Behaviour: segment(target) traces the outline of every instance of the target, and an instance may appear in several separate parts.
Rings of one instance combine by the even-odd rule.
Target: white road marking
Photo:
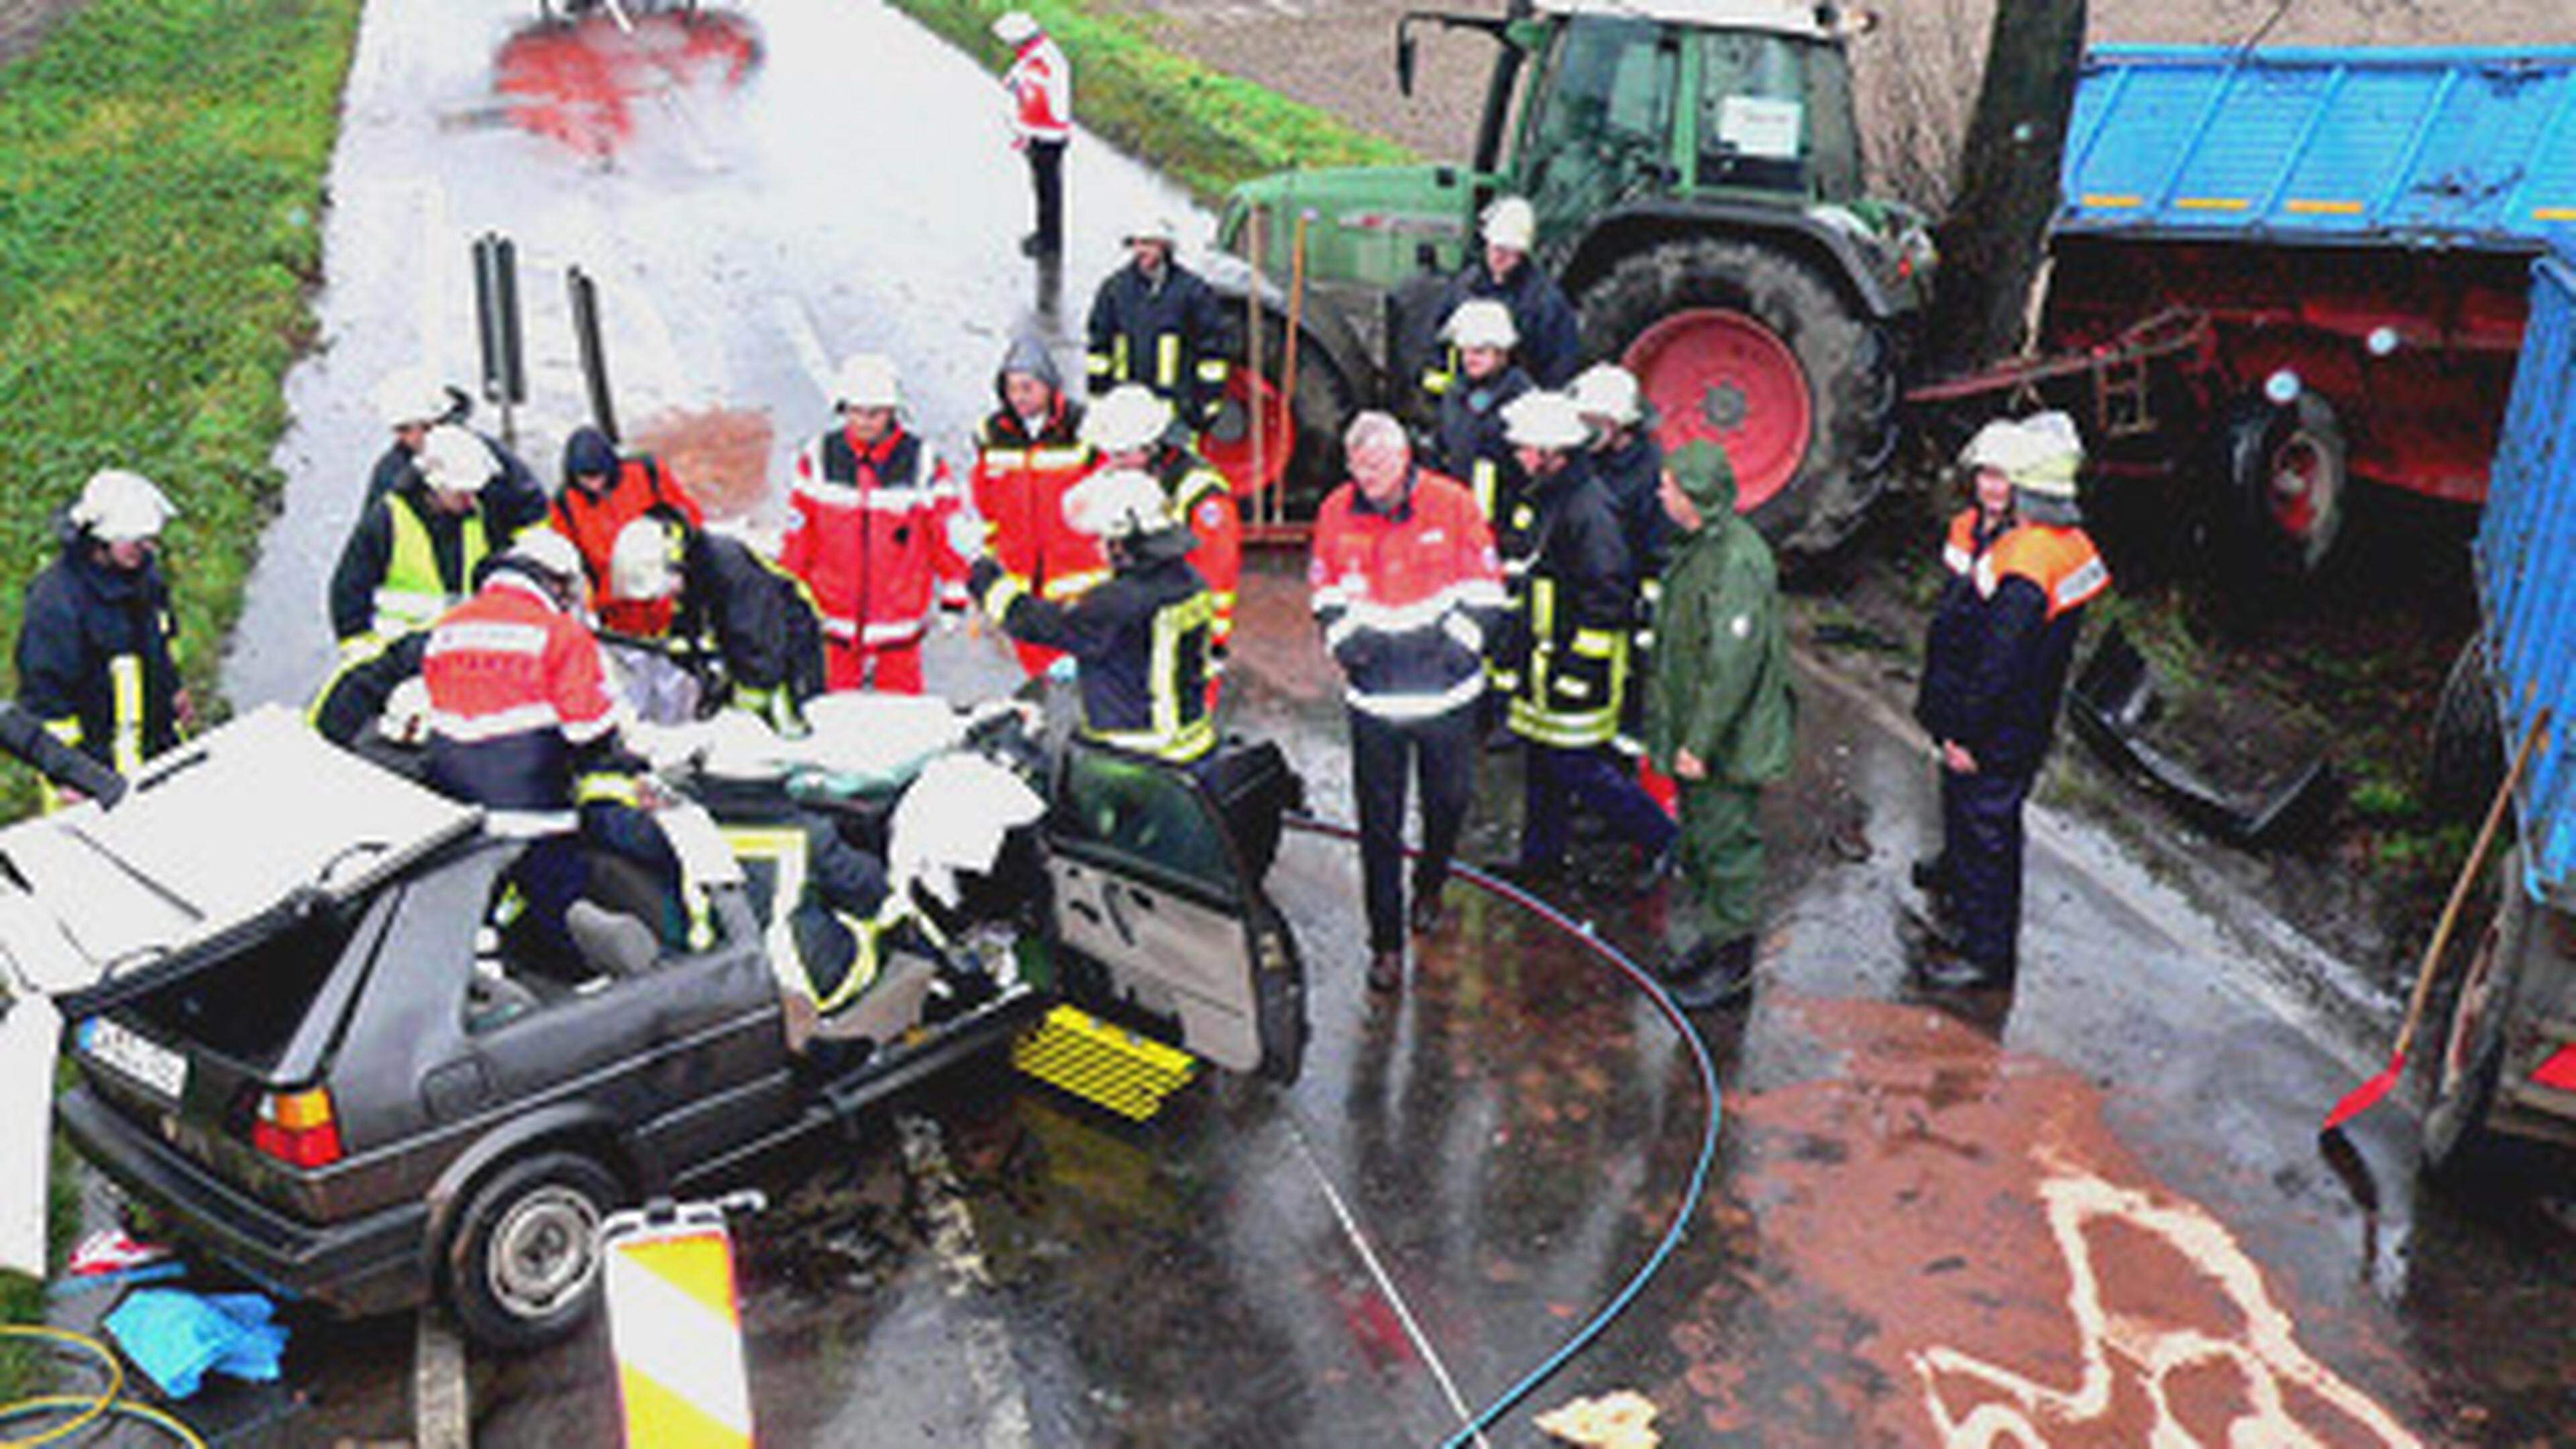
[[[1428,1338],[1397,1285],[1392,1281],[1339,1191],[1325,1171],[1301,1126],[1291,1119],[1289,1133],[1323,1193],[1345,1235],[1379,1289],[1394,1310],[1405,1333],[1430,1370],[1440,1391],[1463,1426],[1474,1422],[1474,1412],[1466,1405],[1452,1375]],[[1489,1444],[1480,1430],[1473,1437],[1480,1447]]]
[[[940,1126],[931,1119],[906,1113],[896,1119],[905,1166],[952,1300],[963,1300],[993,1286],[964,1191],[947,1156]],[[968,1383],[975,1400],[981,1443],[989,1449],[1020,1449],[1034,1442],[1031,1416],[1022,1390],[1006,1323],[987,1304],[969,1303],[959,1330]]]

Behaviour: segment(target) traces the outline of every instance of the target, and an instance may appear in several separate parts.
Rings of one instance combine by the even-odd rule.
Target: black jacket
[[[1493,279],[1481,254],[1451,278],[1436,313],[1443,326],[1464,301],[1482,299],[1502,301],[1511,313],[1519,340],[1513,354],[1541,389],[1563,388],[1581,368],[1580,319],[1558,283],[1533,259],[1525,258],[1506,282]]]
[[[1518,570],[1504,658],[1514,729],[1533,740],[1567,748],[1606,743],[1615,731],[1626,678],[1626,659],[1634,596],[1628,551],[1609,498],[1579,453],[1558,474],[1534,485],[1497,532],[1507,570]]]
[[[733,685],[762,692],[782,687],[800,704],[822,693],[825,682],[821,625],[809,594],[797,579],[768,563],[738,539],[693,530],[684,564],[686,584],[670,635],[675,640],[711,640]]]
[[[1141,383],[1171,403],[1184,427],[1204,428],[1214,419],[1233,349],[1226,311],[1205,281],[1176,263],[1169,263],[1157,283],[1149,283],[1133,264],[1122,267],[1102,282],[1088,317],[1088,374],[1093,398],[1119,383]],[[1161,338],[1174,338],[1172,355],[1164,358]]]
[[[1664,453],[1655,437],[1640,427],[1620,449],[1593,453],[1592,465],[1611,502],[1630,555],[1631,570],[1639,581],[1658,577],[1671,550],[1671,524],[1659,496]]]
[[[1532,378],[1516,364],[1489,381],[1472,385],[1462,374],[1440,398],[1435,445],[1429,460],[1432,470],[1466,484],[1491,523],[1499,524],[1520,489],[1520,473],[1507,438],[1501,410],[1535,388]]]
[[[1950,566],[1927,623],[1923,667],[1914,710],[1915,718],[1936,741],[1960,741],[1971,714],[1970,700],[1985,621],[1985,601],[1976,586],[1972,569]],[[2010,526],[2008,518],[1976,533],[1965,561],[1972,566]]]
[[[480,502],[487,518],[496,521],[513,533],[545,518],[550,498],[543,483],[521,457],[496,439],[478,432],[499,463],[500,471],[480,492]],[[370,502],[401,486],[413,472],[416,456],[398,442],[391,444],[379,458],[370,473],[366,497]]]
[[[969,587],[989,613],[999,585],[1014,590],[1000,617],[1003,628],[1014,639],[1063,651],[1076,659],[1085,735],[1109,743],[1174,759],[1194,758],[1213,743],[1207,690],[1214,625],[1214,601],[1203,579],[1184,557],[1166,549],[1150,560],[1119,567],[1109,580],[1062,605],[1007,584],[998,566],[986,557],[975,564]],[[1175,632],[1174,647],[1159,652],[1155,647],[1158,628]],[[1167,668],[1157,677],[1157,653],[1164,655]],[[1185,547],[1186,534],[1170,548]]]
[[[171,647],[175,631],[168,586],[155,560],[128,572],[93,557],[94,544],[83,534],[67,536],[57,560],[35,576],[28,587],[16,652],[21,707],[53,727],[66,720],[78,723],[77,745],[93,759],[114,767],[118,725],[112,663],[122,657],[137,660],[140,671],[140,718],[134,721],[141,755],[146,759],[179,743],[175,704],[181,681]]]
[[[411,475],[391,493],[369,500],[354,526],[331,577],[328,596],[334,638],[344,640],[374,632],[377,608],[376,592],[384,583],[394,554],[395,508],[408,509],[426,529],[444,593],[458,600],[470,595],[476,587],[464,555],[465,515],[449,515],[427,504],[423,483]],[[479,496],[475,511],[484,518],[487,557],[507,547],[511,533],[496,528],[488,506]]]

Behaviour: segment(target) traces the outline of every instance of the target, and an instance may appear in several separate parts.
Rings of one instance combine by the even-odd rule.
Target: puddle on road
[[[1728,1101],[1745,1160],[1731,1174],[1736,1200],[1715,1209],[1731,1258],[1671,1336],[1704,1424],[1720,1434],[1765,1429],[1824,1443],[1868,1424],[1871,1436],[1952,1445],[2099,1443],[2394,1445],[2417,1443],[2386,1403],[2310,1355],[2315,1338],[2365,1360],[2368,1378],[2396,1388],[2408,1417],[2420,1417],[2422,1388],[2369,1324],[2308,1306],[2306,1320],[2215,1216],[2166,1189],[2118,1140],[2104,1116],[2105,1093],[2068,1067],[2003,1051],[1990,1035],[1937,1010],[1888,1002],[1788,1002],[1786,1013],[1843,1060],[1829,1075]],[[1787,1357],[1767,1364],[1743,1351],[1749,1339]]]
[[[694,14],[656,13],[635,18],[631,32],[603,13],[572,23],[544,22],[517,32],[495,57],[495,90],[505,98],[508,121],[584,155],[608,157],[634,135],[638,108],[656,93],[737,89],[762,59],[758,32],[746,18],[719,10]]]

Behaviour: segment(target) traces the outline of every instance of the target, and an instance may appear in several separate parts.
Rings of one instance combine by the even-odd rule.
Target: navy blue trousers
[[[1606,746],[1561,749],[1531,742],[1525,752],[1525,807],[1520,863],[1524,870],[1551,871],[1561,867],[1566,853],[1570,801],[1578,796],[1619,835],[1656,857],[1672,843],[1677,827],[1673,819],[1638,782],[1633,764]]]
[[[2021,904],[2024,845],[2023,810],[2034,779],[2030,776],[1944,771],[1942,776],[1943,856],[1949,880],[1949,900],[1964,955],[1976,966],[2008,971],[2015,965]]]

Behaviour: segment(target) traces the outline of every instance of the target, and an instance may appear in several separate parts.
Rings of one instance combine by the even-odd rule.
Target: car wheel
[[[476,1188],[461,1215],[446,1256],[445,1283],[451,1305],[473,1340],[492,1349],[518,1350],[546,1344],[570,1334],[592,1310],[600,1291],[600,1224],[623,1196],[619,1181],[594,1159],[575,1152],[553,1151],[512,1160]]]
[[[2526,952],[2534,947],[2532,911],[2521,886],[2519,851],[2507,853],[2497,872],[2499,902],[2452,1001],[2441,1051],[2433,1061],[2434,1095],[2423,1120],[2422,1139],[2425,1173],[2440,1183],[2456,1184],[2477,1178],[2500,1154],[2501,1138],[2489,1125],[2502,1069],[2508,1024]]]

